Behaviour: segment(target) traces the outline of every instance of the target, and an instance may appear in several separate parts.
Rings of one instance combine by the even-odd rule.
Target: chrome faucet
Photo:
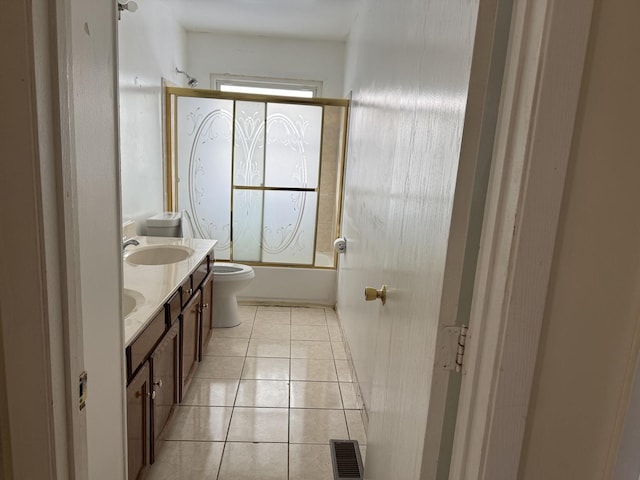
[[[123,237],[123,241],[122,250],[124,252],[127,246],[132,245],[136,246],[140,244],[139,243],[136,239],[131,238],[133,239],[126,240],[126,237]]]

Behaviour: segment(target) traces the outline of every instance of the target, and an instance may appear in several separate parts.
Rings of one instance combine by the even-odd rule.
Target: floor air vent
[[[362,480],[363,467],[357,440],[338,440],[330,439],[330,445],[334,476],[334,480]]]

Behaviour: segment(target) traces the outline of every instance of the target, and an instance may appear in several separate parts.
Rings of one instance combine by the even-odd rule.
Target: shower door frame
[[[188,97],[227,100],[233,101],[232,132],[232,174],[230,179],[232,195],[234,189],[243,190],[314,192],[318,195],[315,218],[313,258],[312,264],[301,264],[238,260],[247,265],[294,268],[306,268],[326,270],[335,270],[337,266],[337,254],[333,252],[333,266],[315,266],[317,251],[318,214],[320,206],[321,180],[325,107],[341,107],[345,109],[341,122],[342,135],[336,174],[336,196],[334,238],[340,236],[343,198],[343,187],[348,129],[350,100],[335,98],[307,98],[228,92],[214,90],[164,86],[165,136],[165,202],[167,211],[178,211],[178,195],[177,154],[175,136],[177,125],[177,97]],[[235,156],[234,140],[235,134],[235,111],[237,102],[260,102],[266,105],[270,103],[296,105],[319,106],[323,108],[322,115],[319,162],[318,186],[314,188],[251,186],[235,186],[233,178],[233,160]],[[230,262],[236,261],[233,257],[233,233],[230,233]],[[231,232],[233,232],[233,198],[231,204]],[[267,118],[265,113],[265,136]]]

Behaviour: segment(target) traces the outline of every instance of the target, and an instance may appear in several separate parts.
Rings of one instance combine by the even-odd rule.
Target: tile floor
[[[185,400],[178,406],[167,430],[161,450],[149,473],[151,480],[333,480],[329,443],[330,438],[359,440],[364,461],[366,438],[341,333],[333,309],[294,307],[240,306],[242,324],[236,327],[216,330],[195,373]]]

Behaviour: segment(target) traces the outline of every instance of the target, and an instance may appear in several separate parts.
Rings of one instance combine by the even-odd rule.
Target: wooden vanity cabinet
[[[183,310],[181,317],[181,379],[180,402],[184,399],[192,374],[196,366],[200,354],[199,350],[200,336],[200,322],[201,294],[199,289],[193,294]]]
[[[151,463],[153,463],[159,449],[161,434],[170,417],[178,401],[179,359],[180,338],[179,333],[179,324],[177,321],[165,335],[161,342],[150,356],[150,373],[152,381],[152,392],[151,396],[152,402],[152,418],[151,422],[153,442],[151,444]]]
[[[205,278],[200,288],[202,296],[201,321],[200,320],[201,332],[201,340],[199,360],[200,361],[210,339],[213,331],[213,287],[213,272],[210,272]]]
[[[150,463],[150,437],[149,433],[150,419],[150,403],[151,395],[149,365],[146,361],[130,382],[126,389],[127,403],[127,438],[128,460],[128,479],[137,480],[143,478]]]
[[[209,254],[181,285],[177,286],[162,310],[158,312],[126,349],[127,377],[128,381],[127,392],[128,471],[130,480],[138,480],[144,478],[147,469],[157,456],[163,432],[177,403],[183,400],[194,371],[211,334],[212,329],[213,275],[210,270],[211,254]]]

